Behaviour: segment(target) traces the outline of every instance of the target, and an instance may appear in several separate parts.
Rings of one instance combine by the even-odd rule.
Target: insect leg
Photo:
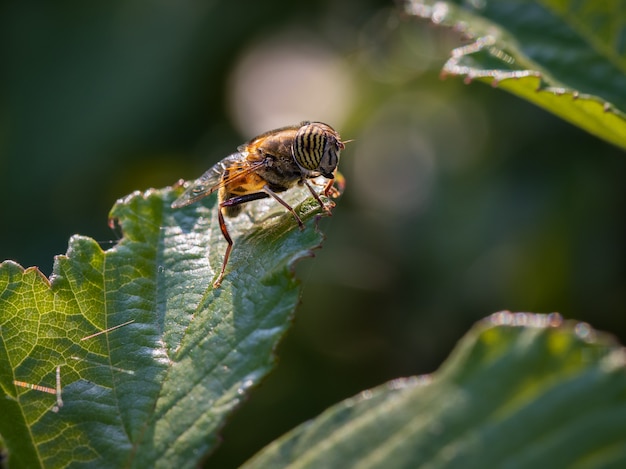
[[[259,192],[231,198],[220,203],[218,213],[218,218],[220,229],[228,244],[225,254],[221,270],[216,280],[213,284],[214,288],[219,288],[223,279],[233,245],[233,242],[226,225],[222,209],[228,207],[233,207],[248,202],[268,197],[267,193]]]
[[[329,205],[324,204],[324,203],[311,184],[305,179],[303,181],[306,186],[309,190],[313,196],[320,205],[324,211],[326,211],[328,215],[332,215],[331,211],[330,209],[335,205],[332,201]]]
[[[222,233],[228,244],[225,254],[222,266],[220,273],[217,278],[213,284],[213,288],[219,288],[220,285],[224,276],[226,266],[232,249],[233,243],[232,239],[229,234],[225,223],[224,218],[222,211],[222,205],[221,203],[218,212],[218,219],[220,228]]]
[[[336,198],[340,196],[344,192],[345,186],[345,178],[339,171],[335,171],[335,178],[329,179],[324,188],[323,194],[329,197]]]
[[[293,208],[266,185],[263,187],[263,191],[269,195],[286,208],[293,215],[299,226],[301,230],[304,229],[304,224],[298,215]]]
[[[258,192],[235,197],[233,197],[220,203],[220,207],[231,207],[239,205],[245,203],[269,197],[268,193],[262,192]]]

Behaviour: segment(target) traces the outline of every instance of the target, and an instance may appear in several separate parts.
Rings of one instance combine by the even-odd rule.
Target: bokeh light
[[[350,69],[339,55],[321,43],[310,38],[303,38],[295,33],[287,33],[277,37],[273,37],[251,46],[238,61],[229,81],[230,106],[235,125],[243,135],[256,135],[268,130],[308,120],[327,122],[338,128],[342,126],[352,107],[355,91]]]

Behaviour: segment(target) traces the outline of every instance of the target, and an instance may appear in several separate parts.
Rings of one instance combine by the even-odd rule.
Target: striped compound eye
[[[296,134],[292,148],[294,158],[299,167],[305,170],[318,172],[327,178],[332,179],[339,160],[339,153],[344,146],[337,132],[329,126],[325,124],[317,122],[304,122]]]

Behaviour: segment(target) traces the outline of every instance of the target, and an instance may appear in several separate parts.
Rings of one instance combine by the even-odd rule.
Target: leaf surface
[[[605,140],[626,149],[626,41],[626,5],[623,1],[597,0],[572,1],[550,0],[528,1],[524,0],[463,2],[462,7],[453,2],[420,0],[407,2],[406,11],[410,16],[428,19],[434,23],[460,31],[468,40],[469,44],[454,50],[442,71],[443,76],[461,76],[467,81],[478,80],[506,90],[543,108]]]
[[[50,281],[35,268],[25,269],[10,261],[0,264],[0,385],[5,396],[0,402],[0,430],[12,468],[109,467],[192,467],[217,444],[217,434],[225,419],[274,364],[273,351],[289,324],[301,291],[293,273],[293,263],[321,245],[322,237],[313,220],[320,206],[310,198],[296,208],[307,225],[301,232],[291,215],[272,201],[256,201],[239,217],[227,220],[235,245],[221,289],[211,288],[227,246],[217,224],[215,197],[177,211],[169,207],[181,190],[168,188],[132,194],[114,205],[110,216],[118,221],[124,235],[116,246],[105,251],[90,237],[72,236],[66,256],[57,256]],[[292,196],[294,200],[304,200],[302,191]]]
[[[546,316],[503,312],[481,322],[463,338],[441,369],[432,375],[396,380],[347,400],[329,409],[317,418],[302,425],[267,447],[246,464],[244,468],[336,468],[347,467],[370,468],[398,468],[573,467],[580,468],[626,466],[626,434],[623,429],[626,416],[626,392],[625,351],[610,338],[599,334],[585,324],[561,323],[557,315]]]

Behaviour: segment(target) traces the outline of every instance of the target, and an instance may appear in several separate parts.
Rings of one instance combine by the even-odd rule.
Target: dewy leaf
[[[503,311],[481,322],[468,333],[439,371],[430,376],[396,380],[347,400],[329,409],[316,419],[302,425],[264,449],[246,464],[245,468],[406,468],[461,468],[626,467],[626,388],[625,351],[609,338],[595,332],[586,324],[562,323],[558,315],[513,314]]]
[[[414,0],[407,3],[406,10],[409,15],[426,18],[437,24],[453,28],[467,37],[472,43],[454,50],[441,74],[464,77],[468,81],[476,79],[504,89],[536,104],[595,135],[626,149],[626,41],[626,10],[623,2],[590,0],[576,1],[539,0],[535,1],[520,0],[504,1],[482,0],[463,2],[463,9],[453,3],[430,0]]]
[[[4,396],[0,401],[0,439],[7,448],[10,468],[112,467],[195,467],[199,460],[216,445],[217,432],[233,409],[272,367],[274,347],[287,328],[301,292],[293,274],[293,263],[321,245],[322,236],[312,219],[320,208],[310,197],[297,208],[307,227],[301,232],[290,214],[271,200],[248,203],[249,210],[228,222],[236,244],[221,289],[214,290],[211,285],[222,261],[226,244],[217,225],[215,197],[174,212],[169,206],[180,190],[165,189],[131,194],[114,206],[110,215],[118,221],[125,235],[116,246],[104,252],[92,238],[72,236],[66,256],[57,256],[50,281],[35,268],[24,269],[11,261],[0,264],[0,385]],[[301,191],[293,197],[305,200]]]

